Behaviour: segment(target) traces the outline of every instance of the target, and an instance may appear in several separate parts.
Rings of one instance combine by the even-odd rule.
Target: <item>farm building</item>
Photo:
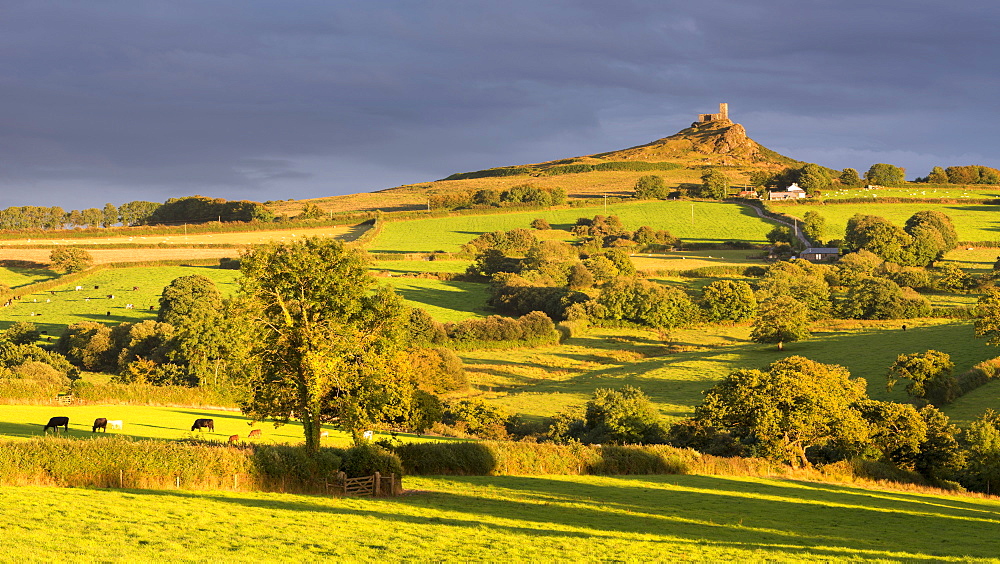
[[[814,262],[831,262],[837,260],[840,254],[840,248],[809,248],[802,251],[799,255],[800,258]]]
[[[808,196],[805,191],[795,183],[793,183],[784,191],[775,191],[769,192],[769,200],[789,200],[805,198]]]

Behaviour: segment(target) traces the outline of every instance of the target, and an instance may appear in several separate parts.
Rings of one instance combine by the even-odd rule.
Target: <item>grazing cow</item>
[[[50,428],[57,432],[58,427],[63,427],[68,433],[68,429],[69,417],[52,417],[49,421],[44,427],[43,432],[47,432]]]
[[[137,286],[133,286],[132,289],[134,291],[136,291],[140,288]]]
[[[214,419],[197,419],[192,426],[191,431],[199,430],[200,431],[207,428],[214,433]]]
[[[239,435],[232,435],[228,438],[228,442],[230,443],[234,443],[238,441],[239,441]]]
[[[108,294],[107,297],[109,299],[114,299],[114,295],[112,294]]]
[[[105,433],[107,429],[108,421],[106,418],[98,418],[94,421],[92,429],[92,433],[97,431],[99,429]]]
[[[123,421],[121,420],[110,420],[106,422],[111,429],[117,429],[121,430],[123,427]]]
[[[330,436],[328,435],[330,434],[326,431],[322,431],[320,435],[321,437],[321,438]]]
[[[249,438],[251,438],[260,437],[262,433],[260,429],[253,429],[249,434]]]
[[[76,285],[74,291],[78,291],[82,290],[82,286]]]
[[[133,304],[126,304],[126,309],[133,309]]]
[[[370,440],[373,436],[373,431],[369,430],[363,432],[363,438],[366,440]]]
[[[96,290],[100,289],[100,286],[99,285],[95,285],[94,288]]]

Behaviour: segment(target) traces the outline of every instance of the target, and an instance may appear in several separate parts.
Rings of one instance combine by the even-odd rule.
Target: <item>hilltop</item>
[[[733,183],[745,183],[750,173],[756,170],[778,170],[790,166],[800,166],[804,163],[770,150],[748,136],[745,128],[729,118],[727,104],[720,104],[720,112],[715,114],[701,114],[694,123],[672,135],[629,148],[595,154],[543,162],[457,173],[438,181],[408,185],[367,193],[270,203],[273,213],[294,215],[300,212],[306,202],[317,205],[328,212],[367,211],[379,209],[387,211],[423,210],[430,195],[489,188],[502,190],[518,184],[530,183],[541,188],[562,187],[572,199],[630,195],[636,179],[645,174],[656,174],[663,177],[667,185],[675,187],[700,182],[701,168],[707,165],[724,166]]]

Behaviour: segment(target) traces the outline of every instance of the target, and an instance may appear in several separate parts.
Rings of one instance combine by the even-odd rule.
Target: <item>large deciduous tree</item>
[[[56,269],[68,273],[77,272],[85,269],[89,267],[93,264],[93,258],[86,250],[74,247],[60,247],[50,251],[50,263]]]
[[[789,296],[777,296],[760,304],[758,316],[754,323],[751,333],[751,340],[761,343],[777,343],[779,351],[783,349],[783,343],[800,340],[809,337],[808,318],[806,307],[799,301]]]
[[[212,280],[199,274],[175,278],[161,293],[158,320],[171,325],[175,328],[176,351],[175,360],[186,366],[193,381],[217,384],[218,364],[226,355],[227,349],[231,349],[234,328],[227,327],[223,299]]]
[[[928,400],[934,403],[948,403],[953,400],[957,393],[957,381],[952,374],[954,366],[948,354],[934,350],[928,350],[923,353],[900,354],[895,362],[889,369],[887,376],[887,389],[891,390],[897,381],[903,379],[909,380],[906,390],[911,397]]]
[[[764,370],[741,369],[731,373],[707,392],[703,404],[696,408],[695,420],[728,431],[759,455],[777,458],[808,466],[806,451],[809,447],[824,445],[832,441],[843,443],[864,443],[868,437],[869,427],[854,405],[866,398],[864,379],[850,379],[850,373],[842,366],[822,364],[800,356],[792,356],[773,363]]]
[[[890,164],[882,163],[878,163],[872,165],[865,175],[866,180],[871,184],[882,186],[897,186],[905,182],[905,169]]]
[[[709,284],[703,288],[703,302],[705,306],[707,316],[714,321],[726,321],[739,322],[751,319],[755,316],[757,309],[757,300],[749,284],[743,281],[719,280]]]
[[[722,200],[726,197],[730,184],[727,176],[722,172],[717,169],[709,167],[705,169],[701,177],[702,183],[698,195],[703,198]]]
[[[318,450],[322,422],[335,421],[360,443],[363,431],[379,421],[406,417],[413,387],[402,348],[408,311],[394,292],[379,286],[368,272],[363,255],[334,240],[311,238],[294,244],[274,244],[253,248],[241,258],[240,304],[255,332],[250,359],[250,396],[243,404],[244,411],[256,419],[271,418],[281,422],[296,418],[302,422],[308,451]]]

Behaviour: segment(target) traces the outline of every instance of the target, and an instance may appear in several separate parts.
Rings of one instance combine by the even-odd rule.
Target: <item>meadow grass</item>
[[[60,335],[68,325],[82,321],[94,321],[114,324],[155,319],[159,308],[159,301],[163,288],[176,278],[191,275],[202,275],[212,279],[221,293],[226,297],[235,291],[235,281],[240,271],[211,267],[181,266],[157,266],[153,267],[119,268],[99,271],[77,282],[48,291],[27,295],[9,307],[0,309],[0,328],[5,328],[18,320],[31,322],[54,338]],[[82,290],[74,291],[76,285],[82,286]],[[134,308],[126,309],[127,304],[133,304]]]
[[[38,561],[66,560],[294,561],[344,559],[359,561],[415,560],[432,561],[678,561],[989,560],[996,557],[995,533],[1000,516],[1000,503],[994,498],[961,497],[777,479],[681,475],[652,476],[406,477],[403,485],[413,493],[395,498],[340,498],[272,493],[173,490],[169,491],[28,487],[0,487],[6,508],[17,508],[17,518],[0,520],[0,533],[6,538],[4,559]]]
[[[993,266],[1000,257],[1000,248],[988,247],[960,247],[949,252],[945,255],[943,260],[937,263],[938,265],[949,263],[954,264],[960,268],[969,272],[980,273],[992,272]]]
[[[45,268],[5,267],[0,267],[0,283],[12,288],[16,288],[28,285],[53,279],[59,277],[59,273]]]
[[[70,418],[69,431],[58,435],[82,440],[116,435],[139,439],[174,440],[194,437],[225,442],[232,435],[239,435],[241,439],[256,443],[273,444],[301,444],[304,440],[301,423],[293,422],[276,427],[270,422],[260,422],[251,427],[250,420],[239,411],[183,407],[162,407],[131,405],[69,405],[65,406],[15,405],[0,405],[0,438],[12,440],[22,440],[44,436],[43,428],[50,417],[65,416]],[[351,435],[328,425],[322,428],[330,435],[321,439],[324,446],[348,447],[352,444]],[[123,428],[119,430],[108,429],[106,433],[91,433],[93,422],[99,417],[123,421]],[[214,420],[215,431],[189,431],[196,418],[210,418]],[[448,439],[397,432],[396,437],[403,442],[417,442]],[[251,440],[246,438],[252,429],[261,429],[261,436]],[[390,437],[389,433],[375,432],[373,440]]]
[[[824,190],[822,196],[824,200],[833,200],[851,198],[869,198],[876,202],[879,198],[921,199],[928,198],[953,199],[991,199],[1000,197],[1000,190],[995,186],[989,186],[981,185],[945,187],[939,185],[931,187],[926,185],[912,184],[898,188],[882,187],[875,190],[867,190],[862,188],[829,190]]]
[[[959,239],[963,241],[991,241],[1000,240],[1000,206],[993,205],[934,204],[922,203],[861,203],[816,205],[771,205],[771,210],[801,218],[809,211],[815,211],[826,220],[826,229],[822,239],[843,239],[848,219],[857,213],[880,216],[901,227],[910,216],[919,211],[936,210],[947,214],[954,223]]]
[[[757,257],[766,252],[759,250],[699,250],[697,251],[677,251],[662,253],[648,253],[636,254],[631,257],[637,270],[645,272],[654,272],[660,270],[672,270],[681,271],[705,267],[730,266],[743,268],[749,266],[764,266],[768,263]]]
[[[2,239],[3,245],[34,246],[42,244],[47,245],[77,245],[101,247],[103,245],[180,245],[214,244],[240,246],[273,242],[289,242],[309,236],[318,237],[331,237],[352,240],[369,228],[369,225],[312,227],[305,226],[289,229],[259,230],[252,228],[258,225],[249,225],[244,231],[222,231],[214,233],[199,233],[183,234],[175,233],[133,235],[124,230],[120,235],[95,237],[86,233],[77,234],[68,230],[63,238],[39,238],[30,236],[20,239]]]
[[[703,398],[702,392],[736,368],[761,368],[778,359],[797,354],[820,362],[844,365],[854,377],[866,378],[869,396],[880,400],[906,401],[905,386],[897,386],[890,392],[885,389],[885,372],[900,354],[936,349],[950,354],[959,374],[978,362],[998,355],[998,350],[973,337],[971,323],[929,320],[907,320],[908,330],[902,332],[900,322],[831,321],[815,325],[812,339],[786,344],[782,352],[774,346],[749,342],[749,325],[713,327],[710,332],[698,328],[673,331],[669,345],[652,332],[636,329],[592,329],[584,336],[569,338],[562,345],[505,351],[461,351],[472,385],[487,399],[534,420],[562,412],[579,412],[595,389],[638,385],[650,397],[663,416],[672,421],[690,415]]]
[[[762,243],[772,227],[771,223],[758,217],[751,208],[730,203],[675,201],[648,201],[612,204],[605,208],[601,206],[513,212],[487,215],[470,215],[400,221],[386,221],[381,234],[367,247],[370,252],[432,252],[437,251],[456,252],[465,243],[483,233],[529,227],[530,222],[536,218],[544,218],[556,229],[568,231],[578,218],[599,215],[618,215],[626,228],[634,230],[644,225],[669,231],[674,235],[691,242],[719,242],[738,240]]]
[[[487,309],[488,289],[486,284],[470,282],[448,281],[421,278],[401,277],[378,278],[393,287],[408,305],[426,310],[433,318],[441,322],[458,321],[470,318],[487,316],[495,313]]]
[[[374,272],[382,272],[394,274],[400,274],[434,272],[457,273],[464,273],[473,262],[469,260],[398,260],[394,261],[373,261],[370,269]]]

